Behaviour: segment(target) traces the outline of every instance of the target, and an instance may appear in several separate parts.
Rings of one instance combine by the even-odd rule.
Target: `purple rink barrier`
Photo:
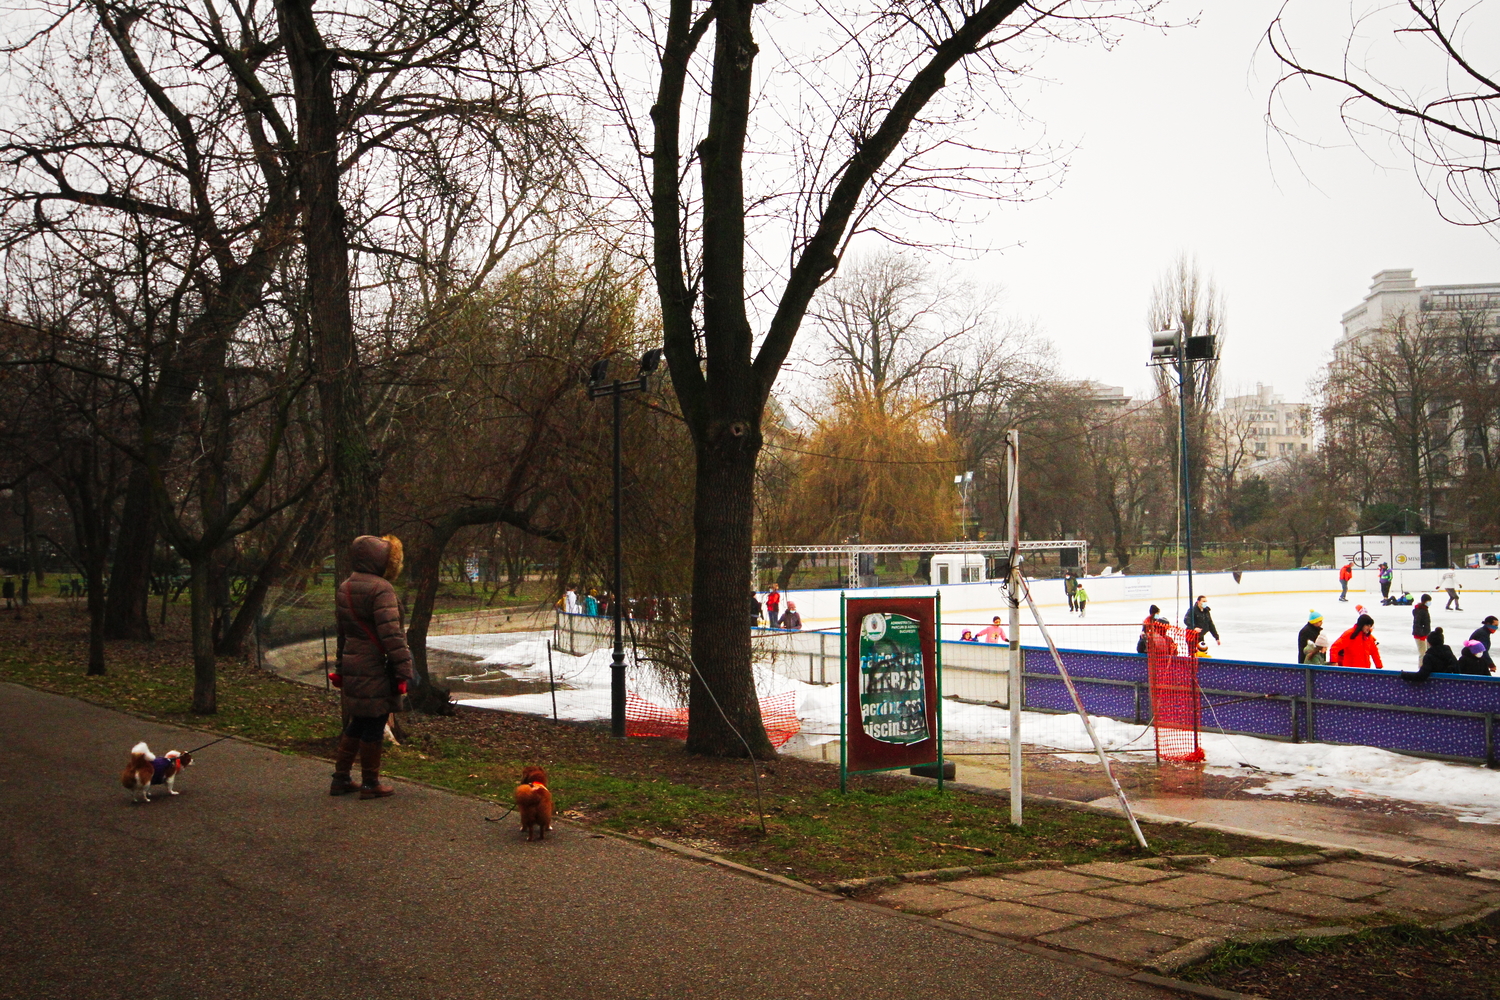
[[[1202,695],[1202,729],[1288,741],[1368,746],[1424,757],[1482,763],[1497,768],[1496,719],[1500,714],[1500,678],[1435,674],[1422,683],[1405,680],[1401,671],[1204,659],[1200,660],[1199,679]],[[1070,650],[1059,650],[1089,713],[1140,724],[1151,720],[1150,692],[1145,655]],[[1023,648],[1024,707],[1049,712],[1072,712],[1074,706],[1045,646]]]

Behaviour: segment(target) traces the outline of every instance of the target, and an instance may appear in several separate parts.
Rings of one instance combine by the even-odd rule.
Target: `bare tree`
[[[315,276],[306,293],[325,440],[336,483],[330,498],[340,539],[376,526],[380,460],[372,442],[363,371],[370,358],[405,348],[379,325],[392,312],[385,288],[359,281],[361,257],[395,265],[378,272],[431,268],[427,291],[452,298],[475,284],[570,191],[563,179],[572,142],[557,118],[541,109],[522,84],[543,64],[520,52],[545,36],[529,28],[524,4],[376,3],[353,10],[318,12],[301,0],[225,7],[188,0],[145,7],[97,0],[81,5],[44,2],[7,51],[12,78],[21,81],[28,111],[0,139],[9,170],[4,186],[6,245],[65,255],[86,233],[112,234],[128,244],[131,228],[169,233],[178,241],[148,280],[180,283],[179,309],[192,319],[181,342],[163,346],[140,381],[153,391],[141,414],[141,439],[157,465],[172,461],[192,396],[221,363],[236,329],[264,300],[267,284],[289,254],[302,260],[298,274]],[[149,475],[142,467],[131,481],[111,585],[112,633],[146,638],[145,589],[159,511],[152,510]],[[454,228],[436,256],[413,255],[404,218],[451,219],[456,213],[477,232],[477,240]],[[117,300],[122,314],[143,277],[107,255],[96,255],[89,286]],[[521,184],[498,170],[519,163],[535,169]]]
[[[950,367],[982,319],[982,310],[952,284],[935,282],[926,266],[911,255],[889,252],[857,259],[823,285],[809,307],[808,317],[819,334],[825,354],[820,364],[830,371],[834,397],[866,401],[882,414],[930,398],[929,386],[940,373]]]
[[[1349,472],[1352,488],[1365,506],[1385,501],[1423,513],[1430,524],[1437,514],[1441,492],[1459,471],[1453,462],[1455,441],[1461,440],[1461,407],[1454,389],[1461,356],[1447,322],[1430,313],[1402,314],[1357,342],[1341,345],[1324,379],[1322,416],[1327,434],[1326,448]]]
[[[1332,455],[1326,451],[1293,456],[1268,476],[1270,514],[1261,526],[1266,536],[1284,541],[1290,550],[1296,566],[1300,568],[1311,553],[1331,543],[1331,539],[1349,528],[1351,519],[1346,497],[1345,472],[1330,460]]]
[[[1006,101],[1007,87],[1043,42],[1105,34],[1113,17],[1147,19],[1156,5],[1148,1],[1042,7],[1017,0],[875,3],[794,12],[747,0],[671,0],[660,17],[650,11],[591,49],[611,107],[640,158],[633,166],[616,165],[615,175],[650,213],[652,258],[673,385],[696,447],[693,655],[698,668],[690,701],[689,746],[696,751],[734,755],[746,752],[734,730],[745,733],[754,755],[772,754],[758,716],[744,603],[749,591],[755,474],[764,408],[818,288],[831,277],[851,239],[864,232],[896,236],[903,214],[939,215],[965,198],[1021,197],[1039,177],[1028,169],[1049,156],[1001,155],[966,141],[966,122]],[[617,67],[621,37],[643,41],[657,61],[656,89],[646,110]],[[619,26],[628,9],[599,6],[599,20]],[[703,684],[713,687],[730,718],[719,718]],[[779,104],[766,80],[794,99]]]
[[[1207,472],[1206,493],[1209,501],[1204,505],[1213,511],[1217,524],[1203,527],[1217,529],[1224,538],[1231,534],[1234,509],[1243,471],[1254,458],[1255,426],[1249,410],[1242,408],[1230,408],[1226,406],[1209,415],[1204,443],[1206,450],[1204,462]]]
[[[408,541],[409,584],[414,596],[409,636],[418,672],[426,676],[425,640],[438,594],[443,557],[453,539],[474,536],[468,529],[510,530],[548,543],[563,570],[601,579],[609,546],[608,519],[610,454],[607,415],[581,391],[586,371],[600,359],[638,357],[642,344],[655,340],[656,329],[636,311],[640,278],[625,274],[609,259],[577,264],[557,249],[497,278],[427,330],[423,364],[412,368],[393,417],[403,441],[392,452],[387,516]],[[683,524],[682,512],[665,509],[662,494],[652,486],[666,479],[680,495],[683,439],[680,421],[633,400],[623,419],[626,517],[636,592],[659,592],[683,540],[653,547],[663,531]],[[433,684],[423,684],[417,691],[418,707],[442,712],[448,698]]]
[[[1500,221],[1500,85],[1492,69],[1488,42],[1500,27],[1493,5],[1449,0],[1409,0],[1352,6],[1349,32],[1337,50],[1318,47],[1324,35],[1300,28],[1296,20],[1301,8],[1317,6],[1304,0],[1287,0],[1264,36],[1285,71],[1272,89],[1268,117],[1273,124],[1294,120],[1295,111],[1283,111],[1282,105],[1295,106],[1302,91],[1337,94],[1339,113],[1353,140],[1365,147],[1371,138],[1390,139],[1408,151],[1420,179],[1444,219],[1461,224],[1491,226]],[[1282,130],[1295,135],[1297,127],[1285,123]]]
[[[1186,401],[1186,454],[1180,458],[1188,464],[1194,522],[1203,521],[1206,473],[1210,463],[1210,425],[1219,400],[1219,363],[1216,359],[1185,362],[1183,369],[1184,386],[1179,397],[1176,368],[1163,366],[1154,369],[1155,382],[1161,402],[1160,415],[1162,444],[1175,459],[1181,446],[1179,398]],[[1182,254],[1154,287],[1147,314],[1147,326],[1152,332],[1175,329],[1184,337],[1212,336],[1219,351],[1223,349],[1227,327],[1224,301],[1211,278],[1204,279],[1196,260]]]

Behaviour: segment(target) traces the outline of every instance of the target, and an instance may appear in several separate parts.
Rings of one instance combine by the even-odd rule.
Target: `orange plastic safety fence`
[[[1198,679],[1197,632],[1162,623],[1147,631],[1147,656],[1152,710],[1155,720],[1156,750],[1159,760],[1199,762],[1205,758],[1200,739],[1201,727],[1201,694]]]
[[[688,731],[688,709],[661,706],[640,697],[633,692],[626,691],[626,731],[629,736],[667,737],[686,740]],[[800,732],[800,720],[796,713],[795,692],[790,691],[758,699],[762,720],[772,745],[779,748]]]

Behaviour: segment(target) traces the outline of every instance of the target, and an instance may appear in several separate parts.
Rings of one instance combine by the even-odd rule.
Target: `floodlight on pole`
[[[1189,606],[1193,606],[1195,599],[1193,583],[1191,500],[1186,404],[1187,384],[1187,366],[1189,362],[1216,359],[1216,339],[1213,335],[1186,336],[1180,329],[1167,329],[1152,333],[1152,343],[1149,366],[1170,366],[1176,368],[1179,406],[1179,457]]]

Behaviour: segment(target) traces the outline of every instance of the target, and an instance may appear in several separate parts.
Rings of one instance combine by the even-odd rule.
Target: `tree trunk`
[[[264,601],[272,581],[276,577],[277,568],[267,564],[259,573],[256,580],[248,589],[233,617],[216,642],[215,649],[217,655],[237,658],[246,655],[248,637],[264,605]]]
[[[303,232],[319,400],[333,487],[331,501],[338,580],[348,575],[348,544],[358,535],[379,533],[378,488],[382,468],[369,440],[350,300],[349,248],[345,213],[340,200],[339,117],[333,84],[335,54],[328,49],[318,29],[310,0],[278,0],[277,7],[296,100],[299,139],[301,192],[304,207]]]
[[[804,553],[792,553],[783,563],[777,577],[778,588],[783,591],[787,590],[793,577],[804,558]]]
[[[105,618],[104,569],[105,553],[102,549],[86,553],[86,594],[89,617],[89,654],[87,674],[93,676],[101,676],[107,673],[105,658]]]
[[[320,506],[304,511],[303,519],[296,529],[296,539],[289,556],[283,557],[283,552],[292,532],[283,532],[258,573],[255,581],[248,589],[235,616],[218,645],[218,655],[240,657],[246,652],[246,641],[255,622],[259,617],[270,587],[276,580],[305,566],[314,556],[314,551],[328,521],[327,509]]]
[[[210,590],[210,558],[208,553],[195,553],[190,560],[190,582],[192,645],[194,668],[194,685],[191,709],[194,714],[215,714],[217,710],[216,689],[216,661],[213,642],[213,608]]]
[[[31,499],[30,479],[22,479],[22,505],[23,566],[22,575],[23,594],[27,595],[23,603],[29,603],[28,574],[34,575],[36,584],[40,587],[44,582],[44,575],[36,541],[34,525],[34,510]]]
[[[410,622],[407,629],[407,641],[413,657],[413,668],[421,683],[409,696],[414,710],[432,714],[453,714],[450,693],[434,683],[428,671],[426,642],[440,580],[441,564],[445,548],[457,528],[440,520],[436,525],[428,526],[416,537],[409,539],[407,550],[409,581],[414,593]]]
[[[128,480],[105,608],[104,626],[106,638],[151,641],[152,632],[147,605],[150,588],[152,558],[157,536],[157,526],[152,487],[146,467],[136,466]]]
[[[750,613],[754,473],[758,448],[749,440],[753,434],[725,432],[709,443],[698,446],[694,517],[695,535],[691,648],[697,670],[691,682],[688,751],[719,756],[746,756],[746,739],[751,755],[764,760],[777,756],[763,728],[751,666]]]

